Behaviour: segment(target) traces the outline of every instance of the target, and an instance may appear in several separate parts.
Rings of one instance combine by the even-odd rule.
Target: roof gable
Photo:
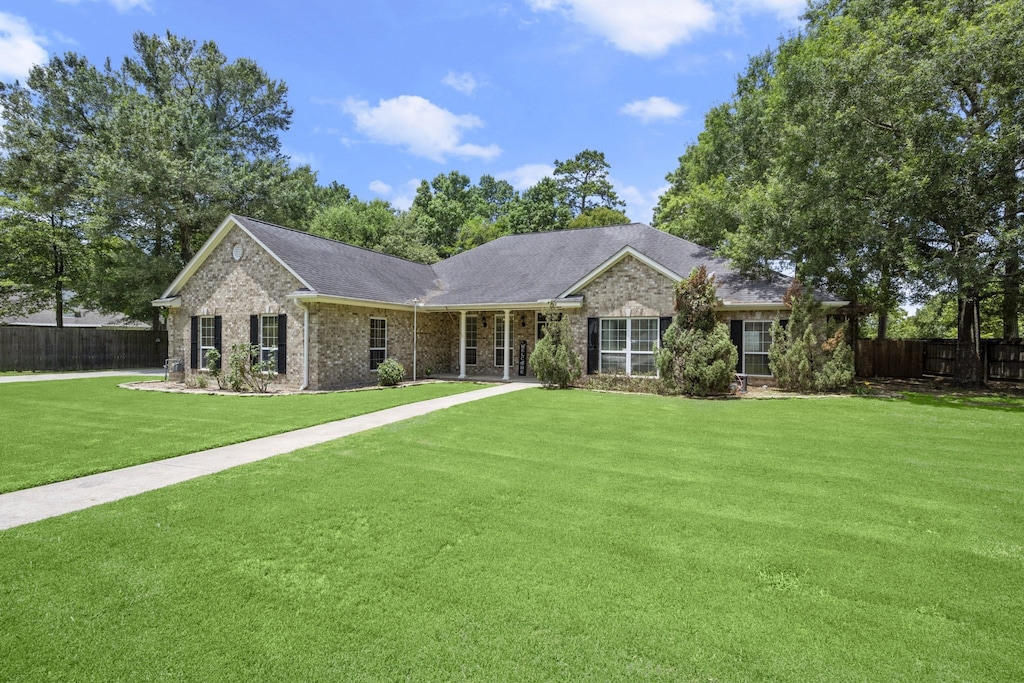
[[[681,281],[682,276],[669,269],[630,246],[625,246],[618,252],[592,270],[579,280],[571,285],[558,296],[562,298],[576,294],[601,276],[615,265],[626,258],[631,257],[639,261],[655,271],[675,282]]]
[[[271,249],[243,223],[243,219],[230,213],[214,231],[204,244],[162,294],[160,299],[164,300],[169,299],[181,291],[184,286],[199,269],[223,240],[233,227],[237,227],[244,232],[269,254],[305,287],[310,288],[309,284],[286,262]]]

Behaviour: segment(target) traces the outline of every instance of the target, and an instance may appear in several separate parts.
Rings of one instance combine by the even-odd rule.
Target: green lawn
[[[1024,681],[1024,409],[932,400],[835,399],[756,401],[702,401],[536,389],[483,400],[72,515],[0,533],[0,680],[472,680],[871,681]]]
[[[107,377],[103,378],[0,384],[0,493],[175,456],[358,415],[406,403],[473,390],[481,386],[468,383],[437,383],[383,390],[305,395],[252,397],[163,393],[122,389],[116,385],[139,377]]]

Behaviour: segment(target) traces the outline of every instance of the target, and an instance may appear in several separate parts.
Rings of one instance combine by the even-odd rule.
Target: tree
[[[715,318],[716,290],[713,276],[708,276],[706,268],[702,265],[692,271],[688,277],[675,285],[675,315],[664,335],[656,358],[662,380],[668,387],[689,395],[707,396],[726,393],[734,376],[738,353],[730,338],[728,329]]]
[[[821,305],[810,292],[805,292],[797,279],[786,293],[786,302],[791,310],[787,325],[783,326],[779,318],[774,321],[771,329],[772,343],[769,349],[769,365],[780,387],[787,390],[806,391],[832,391],[848,386],[854,378],[854,361],[852,349],[845,339],[843,329],[838,324],[828,322]]]
[[[565,229],[572,217],[571,213],[567,205],[565,192],[553,178],[545,177],[523,192],[521,199],[510,208],[508,215],[508,229],[510,234],[520,234]]]
[[[753,59],[729,106],[709,117],[708,135],[687,152],[657,213],[660,228],[688,231],[701,220],[682,217],[709,208],[721,218],[710,222],[717,234],[705,235],[745,270],[767,269],[776,261],[790,266],[811,284],[826,284],[838,294],[880,311],[879,335],[885,335],[884,314],[897,306],[904,286],[919,293],[945,292],[959,300],[957,381],[971,386],[981,383],[980,306],[994,279],[1001,279],[1008,320],[1019,307],[1021,196],[1024,183],[1024,117],[1018,104],[1024,92],[1024,55],[1014,47],[1024,29],[1024,0],[972,0],[954,5],[944,0],[915,3],[884,0],[832,0],[811,7],[806,32],[783,41],[777,50]]]
[[[109,125],[102,130],[94,163],[97,214],[91,239],[101,245],[88,297],[104,310],[118,310],[141,319],[151,312],[142,302],[156,297],[168,282],[167,275],[179,271],[229,211],[280,220],[307,210],[312,194],[309,169],[292,171],[280,151],[279,133],[288,127],[292,112],[286,101],[287,86],[270,78],[253,61],[243,58],[230,62],[213,42],[198,43],[168,33],[165,37],[137,33],[134,37],[135,55],[125,59],[120,70],[107,69],[117,102]],[[108,271],[118,273],[118,287],[106,280]]]
[[[608,177],[609,165],[606,161],[603,152],[586,149],[579,153],[574,158],[563,161],[554,160],[554,179],[564,195],[564,200],[573,217],[579,216],[594,207],[601,206],[612,209],[626,204],[618,198]]]
[[[109,86],[105,77],[82,57],[69,53],[32,68],[25,86],[18,83],[0,84],[0,111],[5,119],[0,131],[0,308],[6,312],[29,312],[53,305],[57,327],[63,326],[63,310],[66,290],[80,290],[86,278],[86,228],[91,200],[89,189],[95,131],[109,114]]]
[[[605,207],[600,206],[590,209],[569,221],[567,228],[572,229],[627,224],[631,222],[630,220],[623,212]]]
[[[572,348],[572,334],[568,319],[559,312],[553,303],[549,303],[544,312],[546,323],[544,335],[537,343],[529,359],[530,366],[535,375],[548,387],[568,388],[582,376],[582,361]]]

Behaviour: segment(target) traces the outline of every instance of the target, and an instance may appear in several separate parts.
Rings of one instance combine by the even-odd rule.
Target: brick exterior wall
[[[250,342],[250,316],[254,314],[287,314],[287,373],[278,377],[274,385],[297,389],[302,383],[303,311],[302,307],[286,299],[286,295],[295,291],[302,285],[284,267],[238,227],[233,227],[179,292],[181,307],[169,309],[168,330],[168,358],[183,362],[185,373],[177,375],[176,380],[198,372],[190,367],[191,333],[190,317],[194,315],[222,316],[222,355],[226,361],[232,344]],[[234,245],[242,245],[242,258],[236,262],[231,256]]]
[[[374,384],[378,381],[376,372],[370,370],[370,318],[380,318],[386,320],[387,338],[386,357],[395,359],[405,367],[407,379],[412,379],[413,367],[413,344],[414,316],[412,311],[320,303],[310,304],[310,388],[324,390]],[[452,324],[449,314],[420,312],[416,314],[415,326],[418,338],[416,357],[417,375],[422,379],[429,368],[434,375],[451,372],[448,362],[452,337],[458,341],[458,326]]]
[[[495,351],[496,347],[495,332],[497,325],[496,319],[504,319],[504,311],[484,311],[471,313],[477,316],[478,324],[477,335],[478,349],[476,365],[466,365],[466,377],[501,377],[504,371],[503,364],[495,364]],[[518,365],[520,344],[525,341],[527,345],[527,361],[534,348],[536,344],[536,318],[538,310],[518,310],[511,310],[510,344],[511,348],[509,374],[510,378],[518,377]],[[459,373],[459,313],[455,311],[452,315],[454,321],[453,336],[449,361],[452,372]],[[525,376],[530,377],[534,376],[527,363]],[[486,321],[486,327],[482,324]]]

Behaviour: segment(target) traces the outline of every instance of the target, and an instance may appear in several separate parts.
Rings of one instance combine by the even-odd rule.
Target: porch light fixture
[[[481,313],[480,317],[481,325],[482,327],[486,328],[487,326],[486,318],[485,314]]]

